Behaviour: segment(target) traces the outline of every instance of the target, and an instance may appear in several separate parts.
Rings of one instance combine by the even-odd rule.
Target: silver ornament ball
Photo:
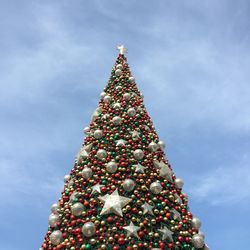
[[[121,64],[117,64],[116,67],[116,69],[118,69],[122,70],[123,69],[123,65]]]
[[[200,230],[198,234],[202,236],[204,240],[205,238],[205,234],[201,231]]]
[[[164,142],[163,141],[159,141],[158,144],[159,146],[162,150],[165,149],[166,146]]]
[[[59,215],[57,214],[51,214],[49,217],[48,224],[49,222],[50,227],[56,227],[58,222],[60,221]]]
[[[110,103],[111,101],[111,96],[107,95],[103,98],[103,101],[106,103]]]
[[[118,76],[119,76],[123,73],[122,72],[120,69],[116,69],[115,71],[115,75]]]
[[[192,238],[192,242],[194,247],[200,249],[198,248],[203,248],[204,246],[204,240],[202,236],[198,234],[195,234]]]
[[[90,131],[90,128],[89,127],[85,127],[83,131],[84,131],[84,134],[88,135]]]
[[[68,186],[70,187],[73,186],[74,182],[72,179],[68,182]]]
[[[136,112],[137,111],[133,108],[129,108],[127,111],[127,114],[131,117],[135,116]]]
[[[94,131],[94,136],[96,139],[100,139],[102,136],[103,135],[102,130],[98,129]]]
[[[91,168],[87,167],[85,167],[82,171],[81,173],[84,179],[89,179],[93,174],[93,172]]]
[[[123,97],[125,100],[129,100],[131,97],[130,93],[125,93],[123,96]]]
[[[94,235],[96,230],[95,227],[94,223],[92,222],[86,222],[82,227],[82,232],[84,236],[89,237],[93,236]]]
[[[57,209],[59,209],[59,207],[58,203],[53,203],[55,204],[52,204],[51,208],[51,212],[55,214],[57,214],[57,212],[58,214]]]
[[[102,149],[99,149],[97,152],[97,158],[99,159],[103,159],[107,157],[107,153],[106,150]]]
[[[64,178],[64,182],[66,182],[70,180],[71,176],[69,175],[65,175]]]
[[[130,78],[129,76],[129,81],[133,83],[134,83],[135,79],[135,78],[131,76]]]
[[[175,184],[178,189],[181,189],[183,187],[184,183],[184,181],[182,179],[178,178],[175,179]]]
[[[70,199],[69,197],[70,201],[70,202],[74,202],[80,195],[80,193],[75,191],[70,195]]]
[[[150,191],[154,194],[158,194],[162,191],[162,187],[160,183],[156,181],[156,182],[151,183],[150,187]]]
[[[131,192],[135,187],[135,182],[131,179],[125,179],[122,185],[124,190],[128,192]]]
[[[144,155],[144,154],[143,150],[139,149],[136,149],[133,153],[134,157],[136,160],[140,160],[143,159]]]
[[[151,144],[150,142],[148,146],[150,151],[153,152],[157,151],[157,150],[159,147],[157,143],[153,142],[151,142]]]
[[[62,236],[62,232],[59,230],[55,230],[57,231],[52,232],[50,236],[49,235],[50,240],[53,245],[57,245],[61,243],[63,239]]]
[[[96,114],[101,114],[102,112],[102,107],[100,107],[98,106],[95,111],[96,112],[98,113]]]
[[[116,172],[118,167],[116,162],[112,161],[111,160],[108,164],[107,162],[106,168],[109,173],[115,173]]]
[[[196,218],[198,217],[193,217],[192,222],[192,227],[198,230],[199,230],[200,226],[201,228],[201,223],[200,219]]]
[[[71,211],[74,216],[80,216],[84,210],[85,208],[83,204],[79,202],[75,203],[75,204],[71,206]]]
[[[122,121],[121,117],[117,116],[116,116],[114,117],[113,117],[112,121],[114,124],[115,125],[120,125]]]
[[[100,98],[104,98],[106,94],[107,93],[103,92],[100,94]]]

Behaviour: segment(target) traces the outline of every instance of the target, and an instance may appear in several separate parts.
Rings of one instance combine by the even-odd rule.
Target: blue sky
[[[83,128],[89,124],[91,115],[97,106],[100,94],[107,82],[117,55],[115,46],[122,43],[128,48],[127,58],[140,90],[144,95],[144,102],[160,137],[167,144],[166,153],[176,175],[185,181],[184,192],[188,194],[191,211],[202,220],[202,230],[206,235],[206,242],[212,250],[249,250],[250,240],[249,224],[250,220],[250,118],[249,114],[250,100],[250,36],[250,5],[249,1],[204,0],[174,1],[123,1],[117,0],[101,1],[67,1],[63,0],[37,1],[2,1],[0,3],[0,30],[1,34],[0,45],[0,174],[1,178],[0,229],[1,250],[30,250],[39,249],[46,231],[51,204],[57,201],[63,188],[63,176],[68,173],[73,166],[74,158],[80,147],[83,137]]]

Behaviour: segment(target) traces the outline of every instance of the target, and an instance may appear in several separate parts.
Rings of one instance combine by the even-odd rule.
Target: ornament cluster
[[[93,115],[89,126],[84,129],[85,136],[84,142],[76,158],[74,166],[69,174],[64,177],[65,185],[60,200],[52,205],[48,231],[41,247],[42,250],[51,250],[68,249],[72,250],[89,249],[125,250],[140,249],[190,249],[209,250],[204,241],[204,234],[200,232],[201,223],[199,219],[194,217],[189,210],[187,197],[182,191],[184,182],[175,176],[169,163],[164,156],[165,143],[159,139],[152,122],[143,104],[143,97],[136,85],[135,80],[130,71],[125,56],[120,52],[107,86],[101,94],[99,104]]]

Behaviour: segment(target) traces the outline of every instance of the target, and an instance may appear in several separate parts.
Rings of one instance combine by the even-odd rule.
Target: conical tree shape
[[[120,53],[112,70],[110,79],[102,94],[98,107],[94,113],[89,127],[84,129],[86,136],[82,147],[76,159],[75,164],[70,174],[65,176],[64,190],[58,203],[53,204],[51,209],[52,213],[49,218],[49,227],[41,248],[43,250],[69,249],[73,250],[88,249],[105,249],[109,250],[124,249],[209,249],[204,243],[204,235],[199,232],[200,223],[199,219],[193,217],[189,210],[186,196],[182,191],[183,181],[175,177],[171,167],[165,157],[164,150],[165,144],[159,139],[152,122],[145,108],[142,95],[139,91],[129,69],[124,52],[124,47],[119,47]]]

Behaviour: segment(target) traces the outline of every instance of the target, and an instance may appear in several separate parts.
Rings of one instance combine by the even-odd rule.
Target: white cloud
[[[83,73],[86,66],[97,61],[98,53],[102,53],[102,48],[96,49],[96,55],[91,52],[91,45],[84,41],[77,40],[66,26],[64,22],[64,17],[62,12],[54,6],[50,6],[34,4],[32,8],[33,14],[31,24],[36,33],[32,35],[36,38],[31,47],[21,41],[17,44],[16,53],[12,53],[7,57],[2,59],[6,70],[1,72],[0,79],[2,83],[0,97],[0,105],[4,106],[9,105],[13,105],[13,103],[18,103],[23,100],[36,102],[42,98],[46,97],[57,85],[63,87],[60,81],[55,81],[54,78],[65,75],[69,72],[76,71],[81,67]],[[70,85],[71,91],[83,87],[82,82],[78,79],[74,79],[69,82],[74,84]],[[86,90],[91,84],[87,81],[84,87]]]
[[[20,167],[20,165],[25,164],[25,162],[19,161],[15,163],[15,161],[8,159],[1,159],[0,164],[0,172],[1,180],[0,184],[1,196],[1,200],[3,200],[5,205],[12,204],[18,205],[23,204],[30,205],[36,203],[37,206],[40,206],[43,202],[44,199],[48,199],[48,196],[56,197],[56,193],[60,197],[60,192],[63,188],[63,180],[61,177],[59,180],[58,172],[53,172],[54,168],[49,163],[45,164],[41,164],[37,163],[36,166],[30,167],[26,161],[26,166]],[[42,175],[42,168],[46,169]]]
[[[250,163],[250,159],[246,154],[238,163],[230,166],[224,166],[218,167],[211,171],[205,174],[201,174],[192,182],[197,183],[189,190],[190,196],[198,200],[207,202],[213,205],[223,205],[229,203],[233,204],[239,202],[245,202],[249,203],[250,197],[250,169],[249,167]]]
[[[140,81],[144,90],[145,98],[158,114],[166,114],[163,118],[164,121],[170,120],[173,126],[188,126],[200,123],[205,124],[209,124],[223,130],[248,133],[250,130],[250,123],[248,107],[250,106],[250,90],[248,80],[250,76],[246,65],[250,64],[249,60],[245,55],[245,50],[239,51],[238,55],[231,54],[226,50],[222,51],[214,45],[212,40],[208,41],[193,40],[191,41],[178,41],[172,46],[165,51],[154,49],[152,53],[148,52],[144,58],[140,59],[143,63],[136,62],[135,75]],[[153,101],[157,95],[157,103]]]

